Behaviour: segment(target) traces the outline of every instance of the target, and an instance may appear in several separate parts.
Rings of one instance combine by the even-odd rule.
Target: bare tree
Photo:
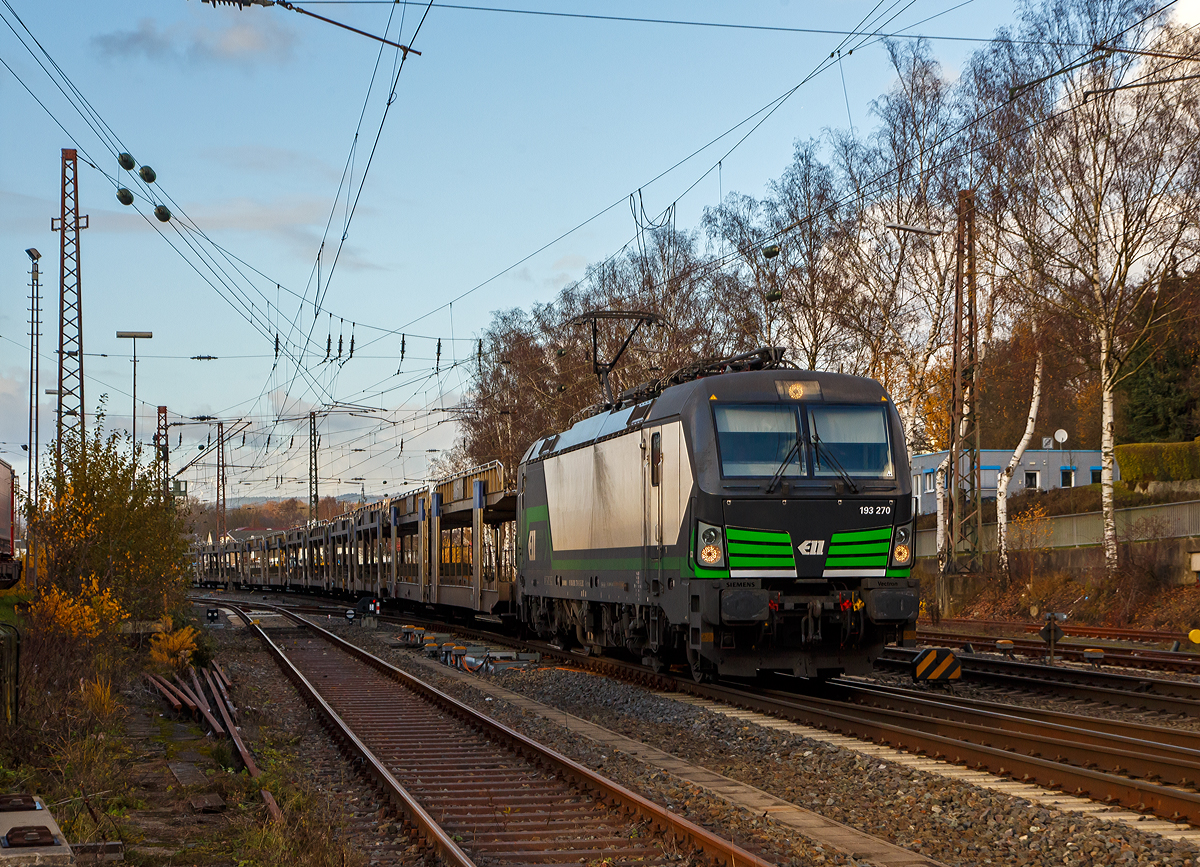
[[[914,452],[923,440],[919,406],[934,360],[946,348],[945,324],[951,308],[954,261],[953,232],[945,232],[938,237],[893,230],[887,224],[945,229],[952,224],[961,164],[951,142],[958,122],[950,85],[924,42],[902,45],[888,43],[889,53],[898,77],[891,90],[872,105],[881,124],[865,143],[846,135],[835,137],[837,159],[846,187],[854,192],[853,218],[847,261],[858,287],[854,301],[846,307],[858,339],[869,355],[864,373],[882,381],[892,393],[905,424],[908,449]]]
[[[1117,385],[1134,371],[1130,359],[1173,305],[1164,283],[1195,250],[1198,117],[1196,89],[1170,80],[1196,65],[1123,52],[1141,49],[1179,55],[1195,49],[1150,16],[1148,4],[1089,0],[1064,0],[1026,12],[1024,34],[1037,42],[1022,53],[1023,62],[1010,70],[1014,84],[1049,74],[1045,83],[1021,89],[1018,101],[1029,122],[1024,133],[1011,139],[1014,170],[1013,222],[1039,276],[1041,301],[1082,326],[1091,338],[1102,394],[1101,451],[1105,562],[1110,575],[1119,568],[1113,492],[1114,460],[1114,398]],[[1079,66],[1079,50],[1065,45],[1104,45],[1115,53],[1096,53],[1090,62]]]

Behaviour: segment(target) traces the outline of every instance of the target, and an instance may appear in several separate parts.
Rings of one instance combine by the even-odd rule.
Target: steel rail
[[[903,715],[897,715],[892,723],[864,717],[861,706],[835,707],[836,703],[806,696],[799,700],[784,699],[711,685],[693,685],[689,692],[714,700],[916,753],[921,753],[1003,776],[1015,777],[1108,803],[1119,803],[1132,809],[1150,811],[1163,818],[1200,825],[1200,793],[1175,788],[1082,767],[1077,767],[1042,757],[1023,755],[985,744],[974,744],[946,734],[915,730]]]
[[[509,746],[515,752],[533,763],[547,766],[583,788],[599,793],[601,800],[644,817],[664,832],[682,840],[714,859],[731,867],[771,867],[769,862],[604,777],[551,749],[515,731],[349,642],[287,610],[280,610],[287,619],[314,631],[335,647],[464,721],[477,730]],[[360,749],[369,755],[371,751],[351,732],[356,754]],[[337,715],[324,699],[320,699],[323,713]],[[256,626],[260,635],[269,642],[266,632]],[[278,659],[283,658],[282,651],[274,647]],[[288,662],[297,677],[304,677]],[[413,807],[420,808],[413,798]]]
[[[1124,647],[1100,646],[1105,655],[1102,664],[1123,667],[1164,670],[1195,671],[1200,673],[1200,655],[1188,652],[1168,651]],[[917,633],[919,643],[937,646],[965,645],[970,644],[985,652],[993,652],[997,636],[989,635],[926,631],[922,630]],[[1086,662],[1085,651],[1097,647],[1093,644],[1069,643],[1058,642],[1055,646],[1055,656],[1064,659]],[[1026,656],[1040,657],[1048,654],[1048,646],[1037,639],[1017,638],[1011,639],[1014,651]]]
[[[1048,721],[1022,716],[1015,707],[1001,711],[965,707],[948,701],[911,694],[874,692],[868,689],[857,693],[849,687],[850,701],[863,708],[901,714],[913,725],[928,731],[946,721],[955,725],[954,736],[970,741],[1047,757],[1081,767],[1096,767],[1139,779],[1155,779],[1172,785],[1195,787],[1200,778],[1200,749],[1104,731],[1104,721],[1080,717],[1070,721]]]
[[[1002,683],[1027,688],[1045,689],[1052,688],[1057,694],[1177,714],[1200,715],[1200,684],[1102,672],[1086,669],[1047,666],[971,655],[960,655],[963,678]],[[917,651],[905,648],[887,647],[876,661],[876,667],[908,671]]]
[[[725,686],[694,683],[688,679],[653,673],[643,667],[603,657],[584,657],[564,651],[558,652],[497,635],[453,626],[453,630],[537,649],[566,662],[648,686],[682,692],[920,754],[926,754],[1003,776],[1014,777],[1098,800],[1156,814],[1167,819],[1200,824],[1200,794],[1084,767],[1079,767],[1036,755],[1025,755],[987,744],[969,742],[955,735],[958,723],[932,720],[911,714],[888,717],[878,714],[869,719],[861,704],[836,702],[807,695],[800,697],[776,697]],[[1042,740],[1040,748],[1059,747],[1064,738]],[[913,728],[916,722],[934,723],[935,732]],[[1010,716],[1025,709],[1013,706],[1001,706]],[[419,620],[423,618],[395,618],[396,622]],[[1131,694],[1108,690],[1118,697]],[[1178,713],[1178,699],[1170,707]],[[1054,685],[1060,692],[1069,687]],[[987,734],[1006,734],[986,730]]]
[[[923,690],[919,692],[911,688],[846,679],[831,681],[834,686],[861,694],[913,696],[937,702],[944,706],[952,706],[1014,714],[1045,722],[1092,727],[1101,726],[1103,731],[1137,740],[1145,740],[1200,752],[1200,732],[1115,719],[1100,719],[1080,714],[1019,705],[1006,704],[945,693],[935,694]]]
[[[248,628],[253,629],[266,646],[282,670],[298,689],[307,703],[316,708],[344,746],[364,763],[365,770],[389,797],[421,835],[451,867],[475,867],[474,862],[424,809],[358,737],[260,626],[256,623],[237,605],[221,600],[221,604],[226,605],[238,614]]]
[[[1059,625],[1067,635],[1092,638],[1139,641],[1156,643],[1177,641],[1186,642],[1190,639],[1187,633],[1177,632],[1164,632],[1131,628],[1109,627],[1099,627],[1073,623]],[[976,629],[987,628],[1010,631],[1036,632],[1044,624],[1007,621],[950,619],[942,618],[937,625],[942,627],[953,626],[963,626]]]

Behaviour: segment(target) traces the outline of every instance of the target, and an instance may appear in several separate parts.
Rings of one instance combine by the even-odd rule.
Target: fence
[[[1122,541],[1147,538],[1137,530],[1153,522],[1154,538],[1174,538],[1200,536],[1200,500],[1118,509],[1115,514],[1117,538]],[[1055,548],[1067,548],[1100,545],[1103,538],[1103,517],[1101,511],[1048,517],[1049,533],[1042,547]],[[917,557],[937,557],[936,529],[926,529],[915,532],[915,549]],[[995,549],[996,523],[983,525],[983,548],[986,553]],[[1010,545],[1012,541],[1014,513],[1010,512],[1009,519]]]

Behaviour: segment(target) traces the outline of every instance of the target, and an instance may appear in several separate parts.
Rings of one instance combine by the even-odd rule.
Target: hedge
[[[1191,442],[1173,443],[1148,443],[1117,445],[1115,451],[1122,479],[1130,483],[1142,481],[1176,481],[1200,479],[1200,440]]]

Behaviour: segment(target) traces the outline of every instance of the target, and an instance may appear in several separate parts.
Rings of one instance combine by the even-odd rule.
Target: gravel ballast
[[[860,753],[806,738],[790,736],[672,700],[669,696],[580,671],[546,668],[527,672],[513,671],[496,675],[497,682],[530,698],[588,720],[780,797],[793,803],[948,864],[1075,865],[1150,864],[1195,867],[1200,863],[1197,847],[1099,819],[1061,811],[937,775],[865,757]],[[524,715],[446,677],[435,677],[439,687],[474,706],[490,708],[495,717],[608,775],[614,760],[578,737],[565,736],[561,724]],[[390,635],[336,625],[333,630],[407,670],[430,680],[429,668],[410,651],[388,647]],[[679,796],[644,788],[644,781],[657,782],[654,771],[641,768],[630,785],[661,803],[678,803]],[[769,834],[798,838],[792,831],[772,825]]]

